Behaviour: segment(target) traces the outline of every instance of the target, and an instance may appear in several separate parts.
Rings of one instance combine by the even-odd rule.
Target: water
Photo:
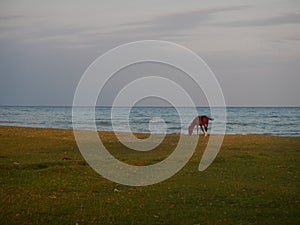
[[[300,136],[300,107],[227,107],[227,113],[226,134],[261,134],[281,136]],[[176,110],[171,107],[137,107],[132,109],[129,118],[129,127],[127,127],[127,121],[125,115],[127,108],[116,108],[117,116],[115,120],[117,127],[117,131],[150,132],[150,129],[157,133],[164,132],[165,125],[168,133],[187,133],[188,125],[195,116],[192,112],[191,108],[181,108],[185,114],[182,124]],[[72,107],[28,107],[0,106],[0,125],[35,127],[72,129]],[[107,131],[112,130],[111,111],[111,107],[97,107],[95,115],[97,129]],[[94,124],[90,117],[91,108],[81,108],[82,114],[84,119],[81,128],[88,129]],[[200,115],[210,115],[210,109],[207,107],[201,107],[197,109]],[[217,123],[215,117],[215,121],[211,122],[210,126]]]

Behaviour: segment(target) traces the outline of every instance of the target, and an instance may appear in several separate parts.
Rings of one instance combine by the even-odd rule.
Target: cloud
[[[197,27],[201,24],[206,23],[213,19],[214,14],[220,13],[228,11],[239,10],[246,6],[230,6],[228,7],[222,7],[207,9],[199,9],[187,11],[182,11],[159,16],[148,20],[138,22],[134,22],[122,24],[118,26],[121,27],[131,28],[134,30],[141,31],[145,30],[155,32],[159,31],[163,32],[176,31],[191,29]]]
[[[43,43],[54,42],[63,44],[65,47],[88,46],[92,47],[99,44],[102,46],[113,45],[136,40],[143,38],[150,39],[163,39],[168,38],[168,40],[186,39],[190,35],[187,31],[208,23],[213,20],[215,15],[221,13],[236,10],[240,10],[246,6],[228,6],[226,7],[220,7],[204,9],[197,9],[181,11],[160,15],[144,20],[118,24],[109,27],[103,26],[88,26],[82,27],[75,25],[70,25],[66,26],[57,24],[43,26],[43,23],[33,25],[27,21],[23,27],[9,25],[6,29],[4,26],[0,27],[2,31],[7,30],[0,36],[11,39],[16,39],[21,36],[23,37],[22,42],[25,43]],[[24,16],[4,16],[0,17],[0,21],[4,20],[20,19]]]
[[[291,35],[290,35],[286,37],[285,36],[285,40],[296,41],[300,41],[300,34],[293,34]]]
[[[0,14],[0,22],[5,22],[10,20],[21,19],[22,19],[26,17],[22,15],[9,15],[1,16]]]
[[[155,16],[151,18],[140,21],[131,22],[118,24],[110,28],[108,32],[94,32],[94,40],[98,41],[100,40],[103,45],[110,43],[118,44],[137,40],[142,39],[164,39],[177,41],[180,40],[185,40],[191,36],[192,34],[188,31],[196,29],[198,27],[208,25],[214,20],[216,14],[223,13],[228,11],[241,10],[247,6],[228,6],[226,7],[220,7],[204,9],[197,9],[181,11]]]
[[[234,27],[253,26],[273,26],[289,24],[299,24],[300,22],[300,13],[287,13],[289,14],[284,14],[272,17],[266,18],[262,18],[253,20],[235,21],[223,23],[217,23],[214,25],[230,26]]]

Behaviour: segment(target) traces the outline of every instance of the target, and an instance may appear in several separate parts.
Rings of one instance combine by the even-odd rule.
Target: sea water
[[[155,133],[187,133],[188,126],[195,116],[193,109],[188,107],[180,109],[184,113],[184,118],[180,117],[174,107],[134,107],[130,109],[123,107],[115,108],[114,127],[112,126],[111,113],[111,107],[95,107],[95,122],[90,114],[94,110],[91,108],[81,107],[83,118],[81,128],[88,129],[95,124],[97,130],[106,131],[127,131],[148,133],[151,131]],[[300,136],[300,107],[226,107],[226,113],[227,117],[226,122],[226,134],[260,134],[282,136]],[[51,128],[72,129],[72,107],[34,106],[0,106],[0,125]],[[197,107],[198,115],[205,115],[210,116],[210,107]],[[210,126],[215,126],[217,118],[210,122]],[[128,110],[130,112],[127,117]],[[217,134],[218,129],[215,129]]]

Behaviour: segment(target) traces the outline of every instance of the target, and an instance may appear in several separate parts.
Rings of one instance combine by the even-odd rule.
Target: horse
[[[207,133],[209,120],[215,120],[212,118],[208,117],[204,115],[205,116],[196,116],[191,123],[188,129],[188,132],[190,136],[193,132],[195,126],[197,126],[197,136],[198,134],[198,127],[199,125],[201,129],[205,135],[206,136],[209,134]]]

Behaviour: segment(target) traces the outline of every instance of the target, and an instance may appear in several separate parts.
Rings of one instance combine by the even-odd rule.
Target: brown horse
[[[191,123],[188,129],[189,135],[191,135],[193,131],[195,126],[197,126],[197,136],[198,134],[198,127],[199,125],[201,129],[205,135],[206,137],[207,135],[207,133],[209,120],[215,120],[212,118],[210,118],[206,116],[196,116],[192,122]]]

